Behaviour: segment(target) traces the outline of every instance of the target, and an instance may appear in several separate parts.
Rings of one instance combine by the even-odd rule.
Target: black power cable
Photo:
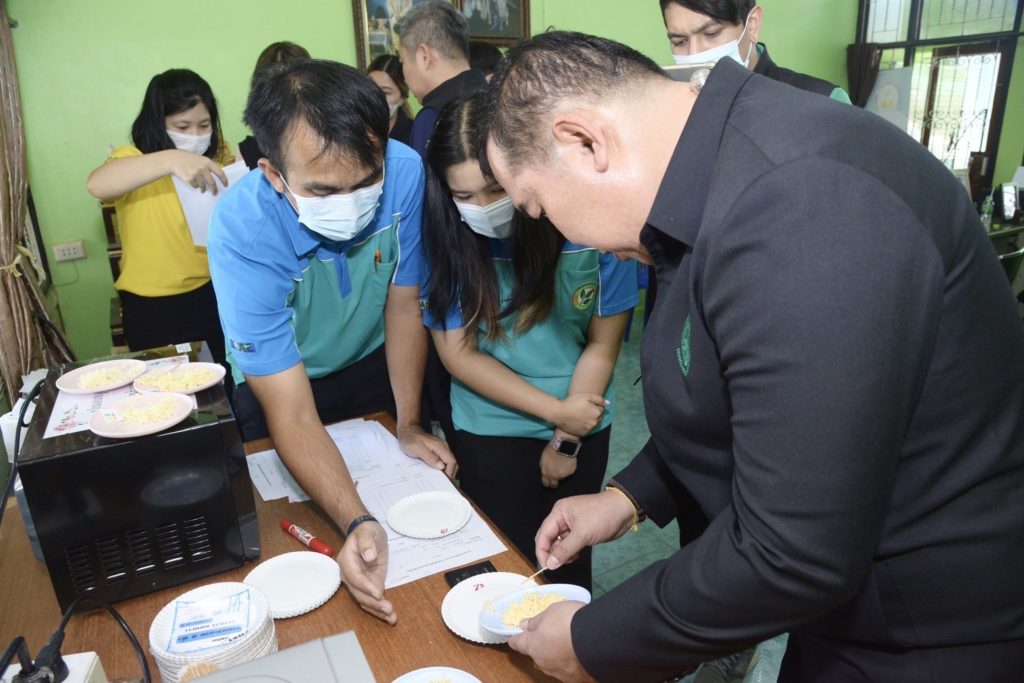
[[[69,673],[68,668],[59,651],[64,640],[66,627],[76,608],[83,602],[90,602],[105,610],[112,616],[129,639],[138,658],[143,672],[143,682],[151,683],[151,672],[143,650],[132,630],[117,610],[108,603],[87,593],[81,593],[74,598],[63,614],[60,624],[37,654],[34,665],[39,671],[31,676],[16,675],[11,683],[34,683],[38,681],[49,681],[59,683],[67,678]]]
[[[36,669],[33,664],[29,654],[25,640],[22,636],[17,636],[12,641],[0,659],[0,676],[3,676],[16,654],[21,664],[22,668],[20,674],[30,674],[35,673]]]
[[[68,678],[68,669],[60,653],[60,647],[63,642],[65,629],[75,609],[83,602],[90,602],[104,609],[113,617],[129,639],[142,667],[144,683],[151,683],[151,674],[145,654],[134,633],[120,614],[109,604],[87,593],[82,593],[75,597],[64,613],[59,625],[39,652],[33,665],[23,637],[18,636],[11,642],[0,661],[0,676],[4,672],[17,651],[23,670],[15,676],[14,683],[25,683],[33,681],[51,681],[56,683]],[[45,380],[40,380],[29,392],[20,411],[16,427],[13,460],[10,476],[0,501],[0,525],[16,477],[20,443],[21,430],[30,426],[24,420],[29,405],[38,397]]]
[[[53,672],[53,681],[58,682],[68,678],[68,666],[60,655],[60,647],[65,637],[65,630],[76,608],[83,602],[90,602],[108,611],[128,638],[142,668],[142,680],[146,683],[151,683],[150,664],[145,659],[145,653],[124,617],[109,603],[85,593],[79,593],[65,611],[60,619],[60,624],[36,655],[36,666],[41,671]],[[47,679],[19,678],[15,675],[13,683],[32,683],[36,680],[49,680]]]
[[[0,524],[1,524],[8,500],[16,479],[21,429],[29,426],[24,420],[28,407],[41,391],[44,380],[40,380],[29,392],[20,410],[15,430],[15,437],[14,450],[12,456],[12,465],[4,492],[0,500]],[[29,655],[25,641],[22,636],[17,636],[11,642],[0,661],[0,675],[4,674],[16,652],[22,665],[21,671],[18,675],[33,675],[38,671]]]
[[[13,488],[17,472],[18,459],[20,447],[20,442],[21,430],[29,426],[24,420],[27,409],[38,396],[46,379],[41,379],[36,384],[29,392],[20,410],[15,430],[14,450],[12,456],[12,466],[9,474],[9,478],[2,497],[0,497],[0,524],[2,522],[7,502]]]

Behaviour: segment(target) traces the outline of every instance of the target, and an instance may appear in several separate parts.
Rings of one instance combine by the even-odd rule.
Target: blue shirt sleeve
[[[451,305],[443,321],[432,314],[426,307],[426,291],[422,290],[421,306],[424,325],[433,330],[456,330],[463,327],[463,320],[461,314],[461,306],[456,302]]]
[[[286,370],[302,360],[291,323],[292,313],[286,302],[293,289],[293,276],[288,264],[290,245],[285,237],[282,244],[273,238],[275,232],[270,224],[273,212],[268,216],[253,192],[241,186],[232,189],[216,207],[210,221],[208,251],[211,276],[217,298],[219,316],[232,361],[243,373],[255,376],[269,375]],[[299,277],[298,268],[293,266],[294,276]]]
[[[431,107],[424,107],[417,115],[412,125],[410,136],[410,145],[421,157],[425,157],[427,144],[438,120],[440,115],[440,111]]]
[[[638,266],[635,260],[621,261],[614,254],[606,253],[600,256],[600,300],[597,315],[603,317],[612,316],[630,310],[638,304]]]
[[[389,156],[389,172],[396,173],[396,206],[401,215],[398,231],[398,263],[391,283],[400,286],[420,286],[423,280],[424,263],[421,234],[423,215],[423,201],[425,182],[425,175],[422,161],[407,152],[408,156]]]

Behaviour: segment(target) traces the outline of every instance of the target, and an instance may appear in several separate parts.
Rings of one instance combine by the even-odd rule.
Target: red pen
[[[328,544],[301,528],[287,520],[281,519],[280,524],[281,528],[308,547],[310,550],[324,554],[333,558],[334,554],[332,549]]]

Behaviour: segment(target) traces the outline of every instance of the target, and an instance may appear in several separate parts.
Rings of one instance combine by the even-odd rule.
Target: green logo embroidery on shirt
[[[677,357],[680,368],[684,376],[688,377],[691,363],[691,320],[689,314],[685,321],[682,331],[680,345],[677,349]]]
[[[574,291],[572,298],[572,303],[575,308],[580,311],[584,311],[588,309],[593,305],[597,292],[597,286],[592,283],[588,283],[581,286]]]

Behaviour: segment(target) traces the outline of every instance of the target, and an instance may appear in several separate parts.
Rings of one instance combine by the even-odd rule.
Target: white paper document
[[[275,450],[268,450],[248,455],[246,460],[251,480],[264,501],[268,501],[286,497],[292,502],[302,502],[310,499],[294,479],[278,456]]]
[[[379,423],[359,419],[332,425],[326,429],[337,445],[357,486],[360,497],[370,513],[381,522],[387,532],[389,559],[385,587],[394,587],[503,552],[506,548],[475,510],[466,525],[453,534],[437,539],[422,540],[401,536],[386,524],[387,513],[392,505],[405,497],[427,491],[459,492],[441,471],[432,468],[418,459],[407,456],[400,449],[397,439]],[[288,472],[274,450],[249,455],[247,461],[251,478],[262,498],[267,501],[288,496],[290,503],[309,499]]]
[[[90,394],[70,394],[60,390],[54,402],[43,438],[44,439],[88,430],[91,417],[95,413],[110,410],[127,399],[139,394],[131,384],[105,392]],[[147,361],[147,371],[189,362],[185,355]],[[193,409],[197,408],[196,398],[192,395]]]
[[[208,190],[203,192],[182,181],[178,177],[171,175],[172,180],[179,199],[195,245],[205,247],[208,240],[208,226],[214,207],[227,190],[220,179],[214,176],[217,187],[217,194]],[[239,180],[249,171],[243,160],[222,168],[228,179],[228,188]]]

